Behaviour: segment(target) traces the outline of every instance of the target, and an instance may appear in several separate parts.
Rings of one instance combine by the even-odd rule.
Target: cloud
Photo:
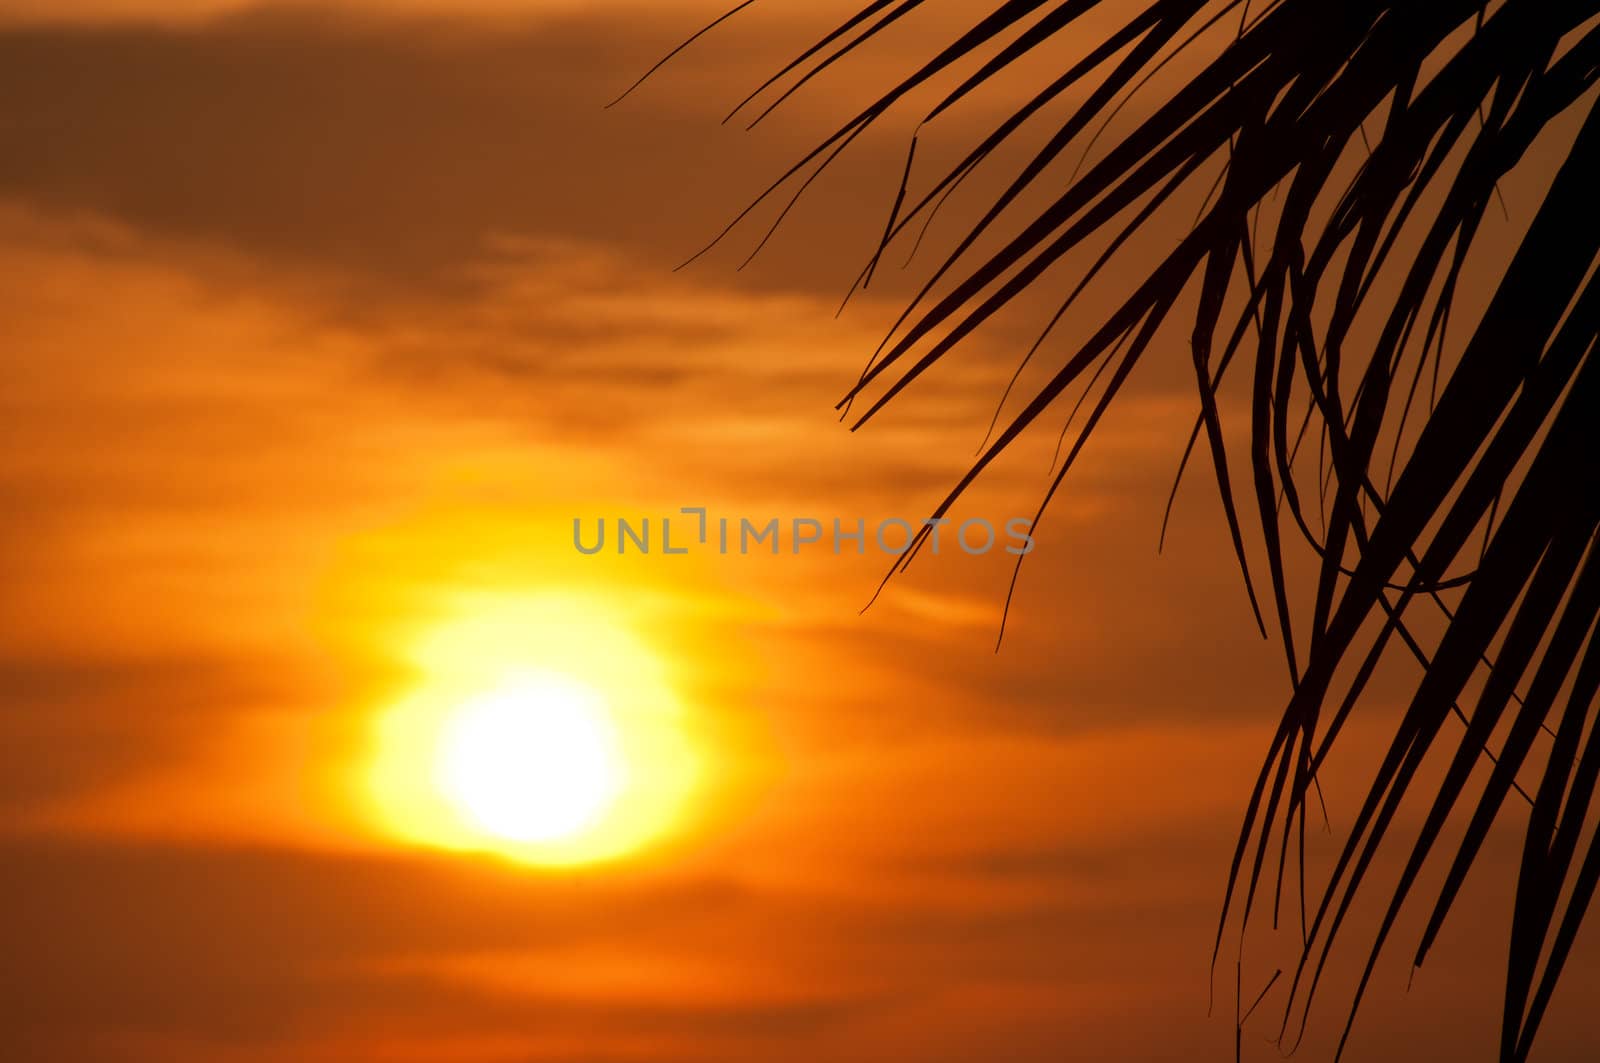
[[[601,109],[699,16],[654,8],[631,16],[622,35],[613,11],[546,9],[530,20],[312,13],[310,9],[264,10],[187,26],[118,23],[12,27],[0,33],[0,127],[5,128],[0,193],[52,210],[89,210],[166,237],[200,240],[291,265],[332,268],[403,289],[448,290],[497,237],[518,235],[609,243],[664,269],[714,232],[762,178],[780,172],[801,142],[796,132],[748,141],[717,125],[717,100],[737,97],[777,55],[782,36],[767,25],[710,51],[703,62],[668,72],[627,107]],[[785,240],[768,282],[821,284],[840,291],[859,247],[879,208],[836,197],[827,211],[802,216],[806,241]],[[830,232],[834,253],[806,250]],[[876,157],[884,164],[901,149],[882,146]]]
[[[512,1059],[778,1060],[904,1058],[962,1061],[992,1050],[1021,1061],[1056,1059],[1065,1046],[1095,1057],[1151,1062],[1225,1049],[1232,1032],[1226,1017],[1207,1019],[1207,971],[1217,871],[1210,838],[1171,838],[1173,849],[1138,834],[1062,848],[971,845],[967,855],[938,863],[879,864],[877,892],[787,885],[738,871],[731,852],[721,866],[547,877],[459,857],[12,839],[0,847],[0,938],[8,947],[1,1008],[10,1041],[35,1059],[224,1060],[446,1059],[474,1063]],[[1369,1008],[1355,1047],[1371,1059],[1400,1060],[1422,1050],[1468,1054],[1492,1024],[1495,987],[1455,973],[1464,942],[1448,937],[1439,966],[1424,970],[1404,1009]],[[1562,1022],[1554,1015],[1553,1044],[1580,1046],[1583,1027]],[[1470,891],[1461,917],[1488,912],[1503,899]],[[1405,985],[1403,965],[1383,965],[1383,993]],[[1260,940],[1248,984],[1265,983],[1264,959]],[[1231,991],[1219,978],[1218,1014],[1225,1016]],[[953,872],[967,884],[956,890],[937,884]],[[1032,881],[1026,893],[995,886]]]
[[[231,1044],[275,1044],[287,1053],[372,1027],[440,1045],[494,1037],[521,1040],[536,1058],[552,1058],[539,1045],[584,1043],[586,1055],[628,1057],[641,1039],[688,1059],[753,1051],[772,1058],[798,1058],[808,1044],[849,1044],[854,1020],[905,1004],[906,994],[884,988],[907,973],[877,948],[915,925],[911,910],[864,909],[849,900],[762,890],[714,879],[631,883],[624,878],[542,879],[496,867],[436,859],[320,856],[293,852],[12,842],[3,855],[19,871],[0,886],[0,917],[9,946],[8,1026],[21,1042],[60,1048],[96,1036],[127,1049],[152,1036]],[[635,968],[584,987],[584,969],[612,962],[621,956]],[[804,933],[751,951],[777,921]],[[825,971],[850,955],[867,971]],[[681,980],[695,966],[709,973],[703,982]],[[924,914],[928,931],[945,918],[934,910]]]
[[[1170,563],[1153,556],[1161,502],[1188,413],[1164,395],[1134,395],[1051,512],[1023,571],[1002,655],[992,653],[1013,557],[923,556],[864,617],[856,615],[888,568],[887,554],[704,558],[673,568],[658,557],[580,558],[570,545],[571,520],[663,515],[696,503],[736,518],[921,519],[969,460],[950,440],[964,424],[980,437],[1007,366],[985,354],[937,374],[881,423],[852,436],[837,425],[830,406],[872,337],[858,322],[832,323],[823,301],[798,293],[742,293],[637,269],[606,246],[554,239],[507,241],[476,269],[476,299],[423,296],[345,316],[302,276],[235,255],[95,220],[14,210],[5,217],[4,310],[13,322],[0,491],[15,519],[3,529],[10,584],[0,615],[12,651],[10,796],[18,808],[118,829],[243,830],[276,838],[327,831],[275,797],[300,765],[359,760],[361,719],[408,680],[385,639],[464,586],[500,591],[565,584],[626,602],[654,595],[666,602],[656,636],[682,662],[696,697],[728,717],[756,704],[810,749],[895,743],[903,733],[1069,735],[1163,721],[1256,719],[1280,703],[1269,647],[1251,632],[1237,573],[1209,562],[1228,550],[1218,515],[1197,506],[1179,510]],[[967,510],[998,520],[1032,511],[1046,483],[1049,438],[984,479]],[[1201,683],[1178,663],[1199,639],[1228,684]],[[149,777],[160,778],[159,798],[129,799]],[[733,661],[705,647],[750,646]],[[812,676],[838,677],[820,697]]]

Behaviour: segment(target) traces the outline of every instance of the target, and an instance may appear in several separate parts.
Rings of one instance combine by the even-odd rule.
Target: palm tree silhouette
[[[1403,798],[1427,808],[1375,932],[1338,1046],[1341,1053],[1374,964],[1407,901],[1431,906],[1413,961],[1422,964],[1495,823],[1520,834],[1499,1058],[1526,1060],[1600,876],[1600,844],[1586,824],[1600,771],[1600,632],[1600,359],[1600,109],[1600,1],[1149,0],[1097,31],[1083,26],[1104,0],[1002,0],[838,128],[756,201],[810,180],[895,106],[932,93],[923,126],[976,93],[1003,85],[1014,104],[923,195],[909,195],[917,134],[882,239],[858,282],[868,284],[891,243],[919,236],[941,204],[975,172],[1005,167],[1002,150],[1044,130],[934,269],[841,406],[858,426],[1002,308],[1056,280],[1046,271],[1074,251],[1093,260],[1063,296],[1048,331],[1134,238],[1171,231],[1152,267],[1138,270],[1044,383],[999,430],[933,516],[941,516],[980,472],[1073,387],[1088,413],[1046,495],[1046,504],[1163,323],[1187,324],[1199,412],[1184,460],[1203,436],[1256,620],[1284,646],[1291,691],[1243,815],[1216,940],[1270,897],[1275,921],[1323,762],[1356,710],[1381,659],[1413,655],[1421,673],[1331,872],[1309,903],[1299,875],[1303,950],[1289,975],[1282,1044],[1297,1014],[1302,1028],[1329,956],[1383,841],[1393,839]],[[924,0],[875,0],[784,68],[739,107],[759,121],[797,90],[922,7]],[[1529,150],[1540,136],[1561,136],[1565,154],[1534,195],[1530,220],[1504,255],[1479,238],[1508,178],[1527,179]],[[1248,476],[1230,465],[1218,392],[1229,370],[1248,379]],[[1284,557],[1301,539],[1315,554],[1315,578],[1292,583]],[[1043,85],[1030,80],[1046,47],[1076,56]],[[1123,133],[1108,134],[1121,108],[1138,92],[1149,113]],[[1152,220],[1188,196],[1193,225],[1167,230]],[[1488,297],[1463,305],[1463,277],[1486,270]],[[1453,854],[1440,837],[1454,818],[1466,823]],[[1423,868],[1439,863],[1439,885],[1418,888]],[[1430,751],[1449,763],[1440,774],[1420,771]],[[1249,556],[1266,560],[1260,599]],[[1470,319],[1463,337],[1450,335],[1451,316]]]

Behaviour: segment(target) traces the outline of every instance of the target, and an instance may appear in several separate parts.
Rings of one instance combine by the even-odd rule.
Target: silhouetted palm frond
[[[1520,793],[1528,809],[1512,914],[1500,1058],[1524,1060],[1600,878],[1600,846],[1587,822],[1600,771],[1600,634],[1600,368],[1594,352],[1600,332],[1600,110],[1600,0],[1344,0],[1155,0],[1097,32],[1083,28],[1102,0],[1004,0],[840,127],[767,192],[805,183],[896,105],[929,91],[935,100],[918,130],[978,91],[1002,86],[1022,101],[920,195],[909,195],[911,162],[865,284],[891,242],[916,232],[953,189],[1033,134],[1039,138],[931,274],[842,406],[861,401],[858,426],[1020,295],[1059,283],[1050,268],[1088,255],[1083,281],[1066,288],[1052,328],[1097,275],[1176,203],[1204,200],[1199,213],[1113,301],[1097,303],[1084,339],[1010,418],[933,516],[941,516],[982,470],[1075,384],[1093,398],[1049,491],[1052,495],[1164,322],[1183,314],[1200,409],[1190,446],[1204,436],[1244,581],[1256,603],[1248,556],[1264,554],[1271,614],[1285,649],[1293,690],[1249,800],[1223,906],[1247,920],[1263,888],[1278,900],[1319,771],[1382,657],[1398,649],[1424,666],[1329,879],[1308,911],[1286,1019],[1310,1007],[1332,945],[1407,795],[1427,806],[1355,992],[1351,1020],[1378,955],[1454,813],[1466,822],[1431,904],[1414,963],[1422,964],[1489,832]],[[799,88],[924,7],[923,0],[877,0],[809,49],[740,106],[758,121]],[[1527,153],[1556,136],[1564,156],[1529,195],[1530,219],[1492,269],[1486,298],[1462,296],[1469,267],[1484,271],[1485,224],[1507,180],[1528,184]],[[1230,369],[1248,380],[1249,474],[1240,486],[1225,445],[1219,389]],[[1096,143],[1129,99],[1142,92],[1145,114],[1069,177],[1060,164]],[[1298,535],[1320,558],[1308,587],[1292,586],[1284,554]],[[1022,83],[1048,47],[1066,55],[1047,84]],[[1494,740],[1498,749],[1481,791],[1467,785]],[[1422,771],[1430,751],[1449,762],[1442,774]],[[1468,321],[1465,337],[1449,342],[1451,316]]]

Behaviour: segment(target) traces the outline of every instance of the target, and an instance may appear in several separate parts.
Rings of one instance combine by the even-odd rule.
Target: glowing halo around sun
[[[660,838],[679,820],[699,772],[684,716],[659,658],[627,630],[582,599],[544,597],[524,600],[483,599],[459,603],[459,616],[421,634],[406,653],[420,673],[416,688],[376,717],[368,784],[375,811],[388,833],[408,842],[449,849],[492,851],[522,862],[558,868],[622,857]]]

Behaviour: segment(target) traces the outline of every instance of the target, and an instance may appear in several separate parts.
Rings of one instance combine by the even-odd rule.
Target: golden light
[[[605,708],[595,691],[557,675],[520,677],[462,707],[449,722],[440,752],[440,786],[463,811],[489,833],[517,842],[547,842],[570,837],[595,823],[623,785],[624,773]]]
[[[666,668],[645,644],[593,602],[569,596],[511,599],[479,597],[458,601],[454,616],[417,638],[407,654],[419,669],[419,687],[376,719],[369,785],[377,815],[390,833],[404,840],[436,847],[495,851],[522,861],[551,867],[581,864],[623,856],[664,835],[680,819],[698,773],[683,709],[672,692]]]

